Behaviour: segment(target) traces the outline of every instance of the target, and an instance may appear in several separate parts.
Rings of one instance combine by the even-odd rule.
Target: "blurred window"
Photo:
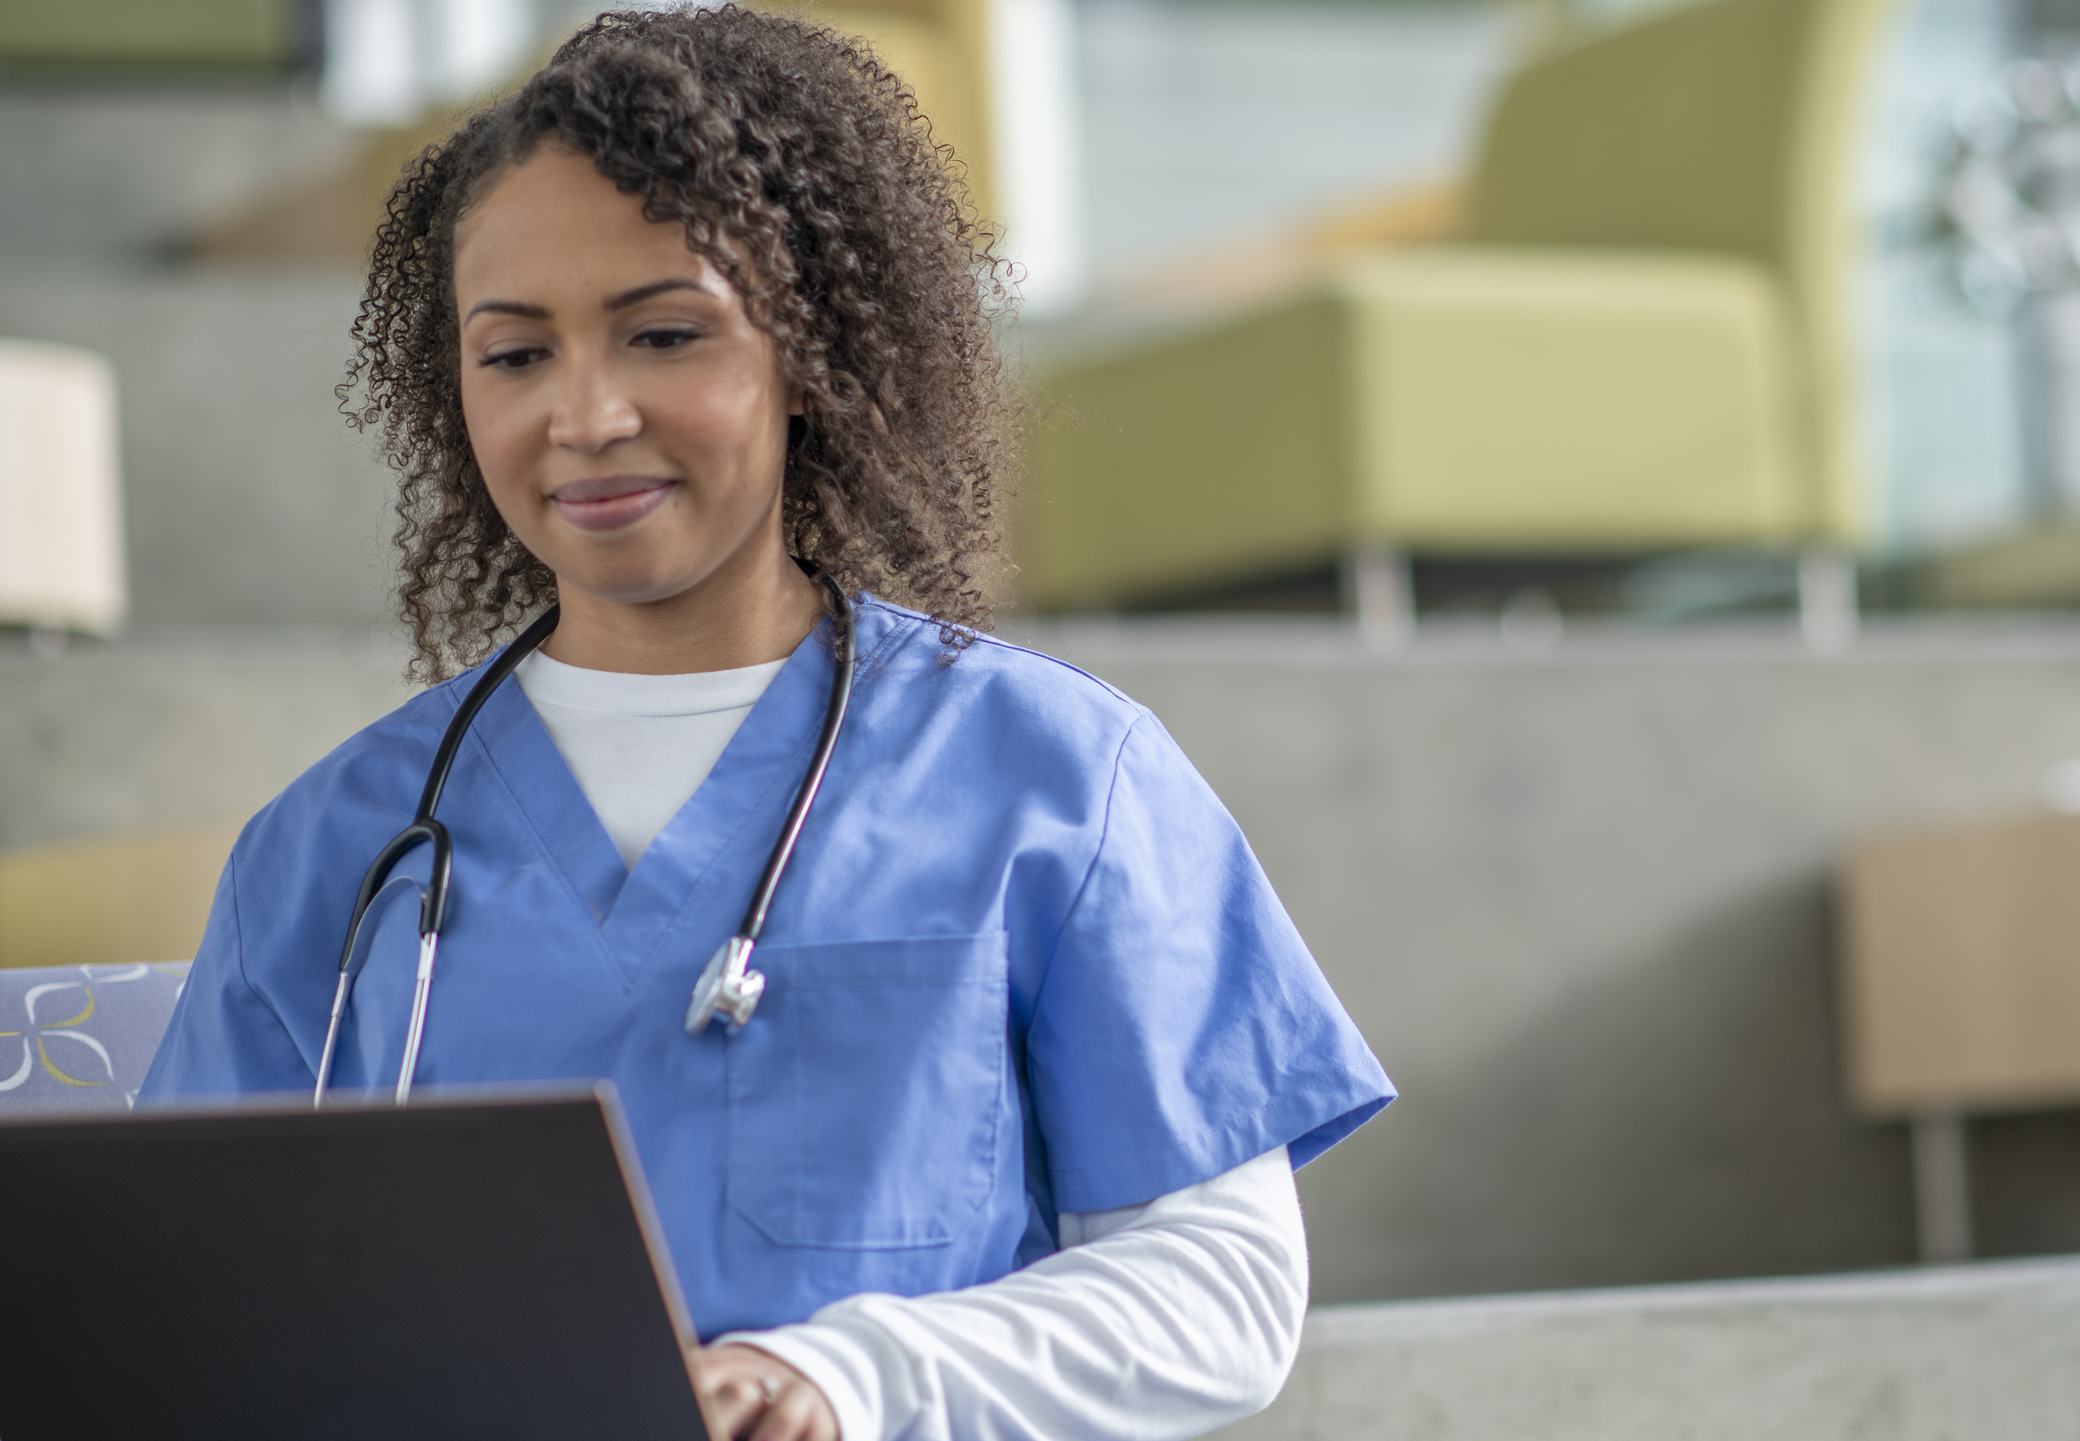
[[[532,0],[323,0],[324,65],[322,95],[328,112],[350,125],[403,127],[437,106],[468,100],[508,79],[524,67],[547,33],[545,7]]]

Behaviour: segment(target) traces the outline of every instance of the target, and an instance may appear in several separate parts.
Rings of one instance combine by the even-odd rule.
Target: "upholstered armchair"
[[[1365,580],[1407,552],[1459,555],[1635,554],[1708,544],[1843,548],[1861,533],[1849,284],[1857,246],[1850,181],[1862,85],[1886,0],[1704,0],[1580,42],[1529,64],[1505,85],[1489,118],[1453,243],[1344,248],[1280,296],[1058,364],[1043,380],[1055,417],[1038,432],[1018,543],[1025,598],[1044,607],[1108,606],[1343,562]],[[1393,577],[1369,592],[1391,609]]]

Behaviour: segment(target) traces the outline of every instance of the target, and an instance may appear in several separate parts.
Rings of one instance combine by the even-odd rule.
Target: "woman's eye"
[[[481,366],[515,372],[525,369],[539,357],[542,352],[533,348],[515,348],[485,355],[480,362]]]
[[[699,338],[701,332],[694,328],[652,328],[641,331],[633,339],[632,343],[641,347],[662,350],[667,350],[679,348]]]

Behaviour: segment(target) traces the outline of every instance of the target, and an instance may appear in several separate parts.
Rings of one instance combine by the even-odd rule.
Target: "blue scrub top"
[[[617,1085],[689,1304],[703,1335],[799,1321],[824,1304],[863,1291],[918,1295],[990,1281],[1056,1249],[1055,1215],[1132,1205],[1207,1179],[1282,1144],[1300,1166],[1343,1138],[1392,1099],[1392,1086],[1317,968],[1232,819],[1150,712],[1068,664],[985,637],[948,662],[935,622],[863,596],[856,691],[833,762],[752,961],[769,983],[749,1025],[684,1034],[687,999],[703,964],[739,921],[820,733],[834,663],[821,633],[793,653],[702,785],[630,871],[517,684],[494,692],[464,743],[438,812],[454,838],[453,879],[417,1084],[608,1077]],[[143,1091],[150,1098],[309,1090],[323,1041],[346,925],[367,862],[409,820],[433,753],[474,672],[424,692],[317,763],[247,825],[227,865],[191,976]],[[347,1092],[395,1085],[416,966],[416,898],[388,904],[346,1016],[333,1084]],[[430,859],[422,846],[398,867],[423,879]]]

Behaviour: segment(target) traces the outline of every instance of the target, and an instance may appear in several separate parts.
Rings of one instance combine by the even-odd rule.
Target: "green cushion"
[[[1355,534],[1429,548],[1631,548],[1786,539],[1817,529],[1821,518],[1791,422],[1784,296],[1772,271],[1747,261],[1699,255],[1466,248],[1379,258],[1351,268],[1342,282],[1350,317],[1351,498]]]
[[[1352,256],[1310,295],[1214,328],[1061,372],[1057,392],[1076,414],[1047,425],[1034,441],[1034,503],[1020,517],[1020,552],[1027,595],[1045,605],[1119,602],[1204,580],[1328,561],[1352,541],[1379,541],[1443,550],[1600,549],[1777,540],[1821,529],[1823,513],[1797,441],[1782,289],[1770,269],[1741,259],[1677,254],[1457,247]]]

